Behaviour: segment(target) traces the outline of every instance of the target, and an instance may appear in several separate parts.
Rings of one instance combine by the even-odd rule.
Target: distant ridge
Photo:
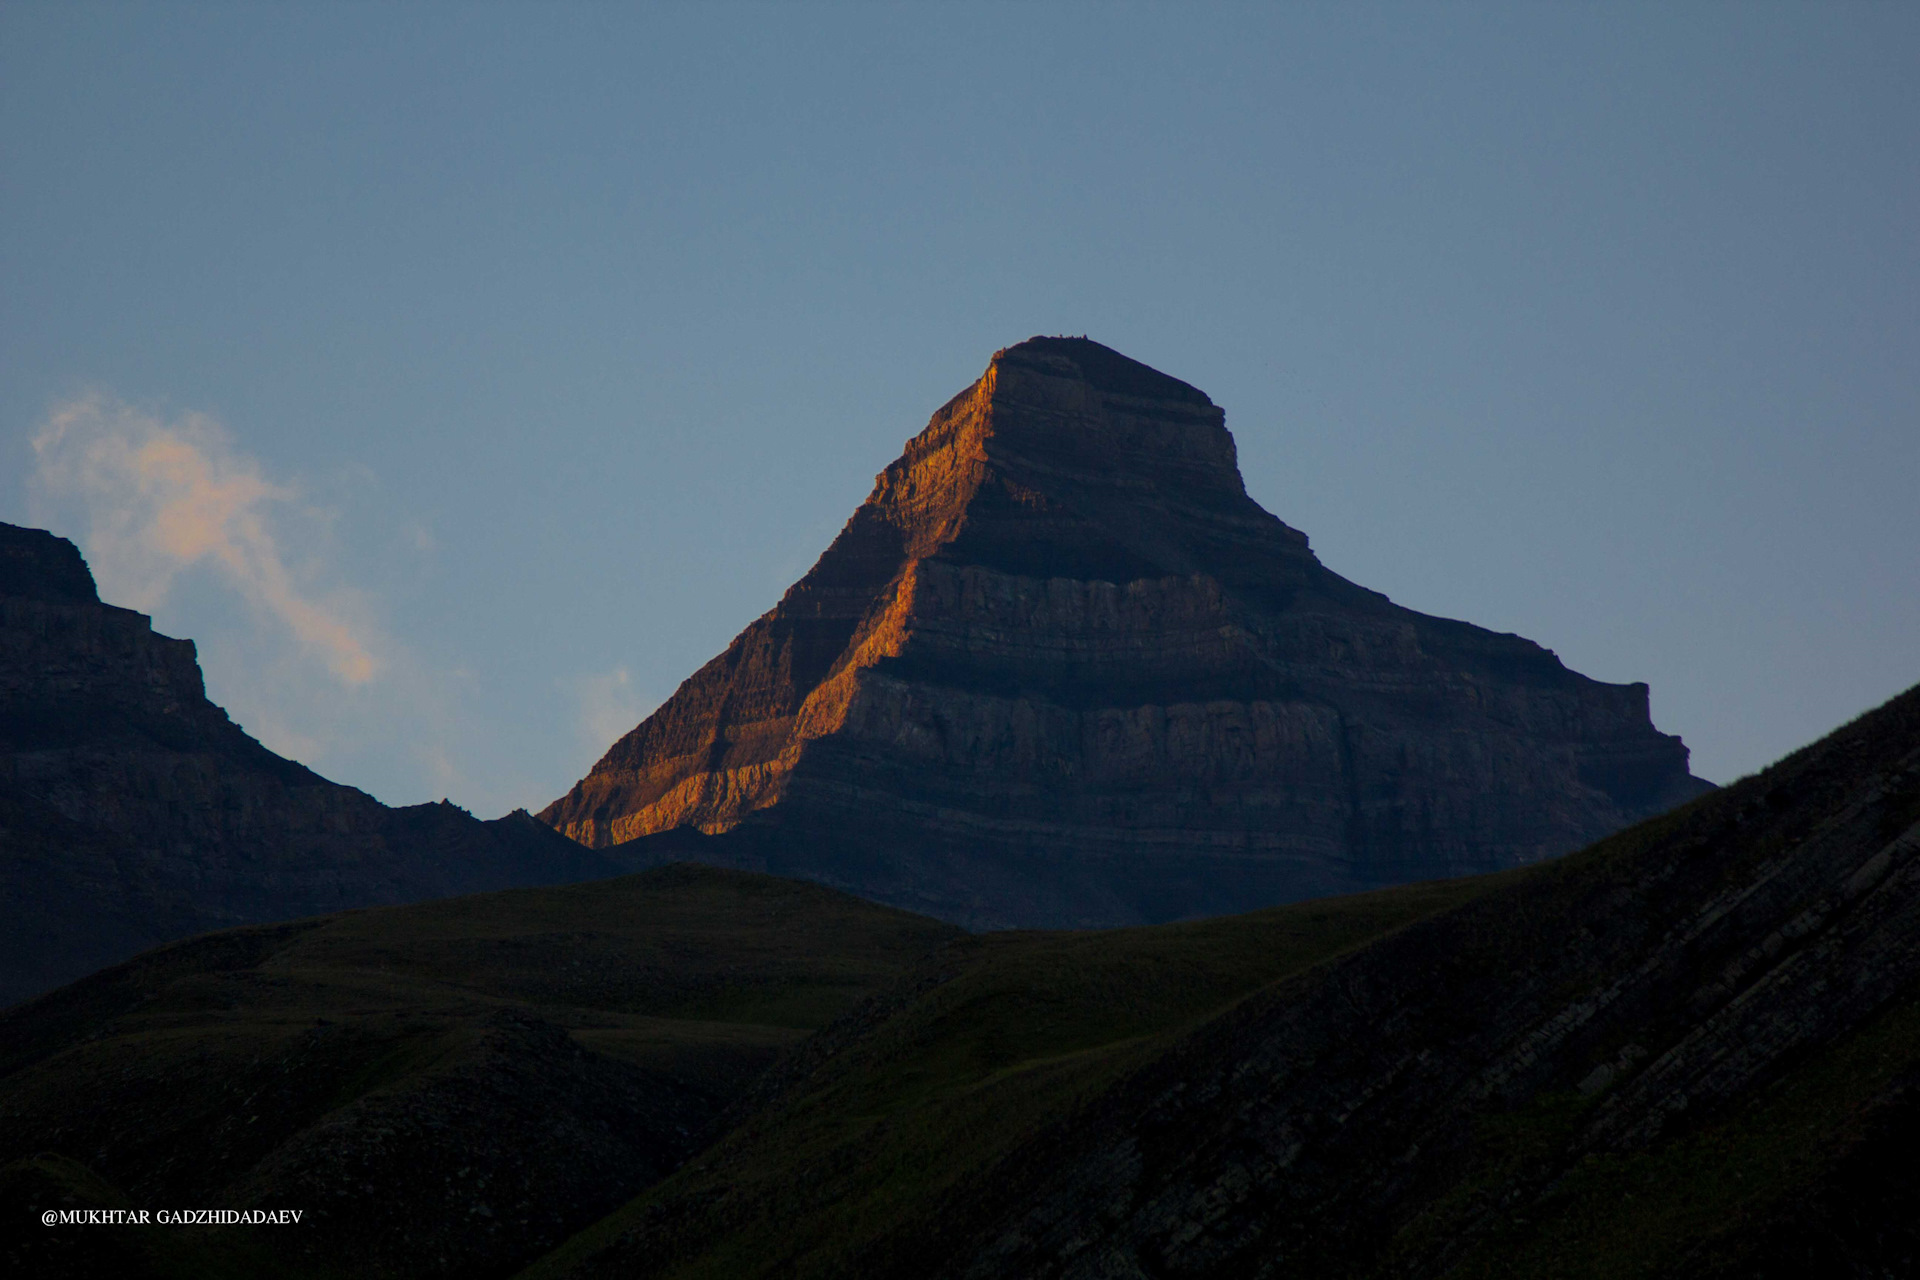
[[[1037,337],[996,353],[981,378],[934,413],[809,573],[539,816],[573,838],[639,865],[682,856],[809,878],[974,927],[1116,925],[1236,911],[1316,895],[1515,866],[1560,854],[1710,788],[1688,773],[1686,747],[1649,723],[1647,686],[1593,682],[1530,641],[1403,609],[1323,568],[1305,538],[1247,497],[1221,410],[1199,389],[1085,338]]]
[[[74,544],[49,532],[0,524],[0,1005],[12,1003],[163,942],[219,927],[488,889],[601,877],[618,868],[520,813],[486,823],[445,802],[394,809],[263,748],[206,698],[192,642],[157,635],[146,615],[100,602],[89,570]]]

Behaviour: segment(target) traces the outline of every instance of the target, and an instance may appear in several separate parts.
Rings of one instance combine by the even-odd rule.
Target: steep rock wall
[[[580,842],[603,848],[686,828],[730,837],[701,855],[820,880],[975,926],[1115,924],[1242,909],[1319,893],[1517,865],[1565,852],[1706,789],[1687,772],[1685,746],[1650,725],[1646,686],[1592,682],[1531,641],[1409,611],[1326,570],[1296,532],[1247,497],[1222,412],[1200,391],[1083,339],[1035,339],[997,354],[980,380],[937,411],[802,581],[540,816]]]

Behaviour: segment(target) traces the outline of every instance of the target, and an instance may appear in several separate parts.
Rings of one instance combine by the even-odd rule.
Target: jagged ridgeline
[[[1532,641],[1406,610],[1324,568],[1299,533],[1247,496],[1222,410],[1198,389],[1085,339],[1035,338],[996,354],[981,378],[935,413],[809,573],[540,816],[571,837],[639,864],[687,857],[811,878],[974,927],[1114,925],[1228,912],[1355,889],[1518,866],[1566,852],[1708,789],[1688,772],[1686,747],[1650,724],[1647,686],[1588,680]]]
[[[267,750],[206,697],[193,642],[156,634],[147,615],[101,602],[91,573],[74,544],[45,531],[0,524],[0,1007],[38,993],[160,943],[215,928],[380,903],[406,902],[498,887],[571,881],[613,875],[619,868],[519,813],[487,823],[445,802],[394,809]]]

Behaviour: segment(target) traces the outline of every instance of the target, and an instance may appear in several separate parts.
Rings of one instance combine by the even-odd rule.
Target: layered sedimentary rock
[[[520,813],[485,824],[445,802],[395,810],[265,749],[206,698],[193,643],[156,634],[146,615],[101,603],[86,565],[73,544],[43,531],[0,524],[0,1004],[10,1003],[165,941],[217,927],[523,884],[549,883],[612,874],[613,866]]]
[[[540,816],[584,845],[623,845],[629,861],[690,856],[812,878],[977,927],[1108,925],[1240,910],[1324,893],[1519,865],[1568,851],[1707,789],[1688,773],[1685,746],[1650,724],[1646,686],[1593,682],[1530,641],[1407,610],[1326,570],[1300,534],[1247,496],[1222,411],[1197,389],[1085,339],[1037,338],[996,354],[981,378],[934,414],[810,572]]]

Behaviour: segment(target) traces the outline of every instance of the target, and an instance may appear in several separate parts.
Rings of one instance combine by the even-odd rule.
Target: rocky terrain
[[[619,868],[520,813],[485,823],[446,803],[393,809],[266,750],[206,698],[193,643],[156,634],[146,616],[100,602],[90,573],[74,545],[43,531],[0,525],[0,1004],[10,1003],[172,939],[243,922],[281,920],[354,906],[412,901],[505,886],[562,882],[614,874]]]
[[[1587,680],[1534,642],[1403,609],[1323,568],[1305,539],[1246,495],[1222,411],[1197,389],[1084,339],[1035,338],[1002,352],[913,439],[811,571],[539,817],[579,841],[641,862],[688,857],[806,877],[974,927],[1110,925],[1230,912],[1317,895],[1527,864],[1569,851],[1708,789],[1688,772],[1685,746],[1649,723],[1647,687]]]
[[[983,938],[881,1014],[830,1027],[756,1114],[668,1180],[529,1270],[528,1277],[784,1276],[1145,1278],[1538,1276],[1893,1277],[1920,1269],[1920,1185],[1904,1156],[1920,1133],[1920,688],[1754,777],[1553,864],[1160,930]]]

